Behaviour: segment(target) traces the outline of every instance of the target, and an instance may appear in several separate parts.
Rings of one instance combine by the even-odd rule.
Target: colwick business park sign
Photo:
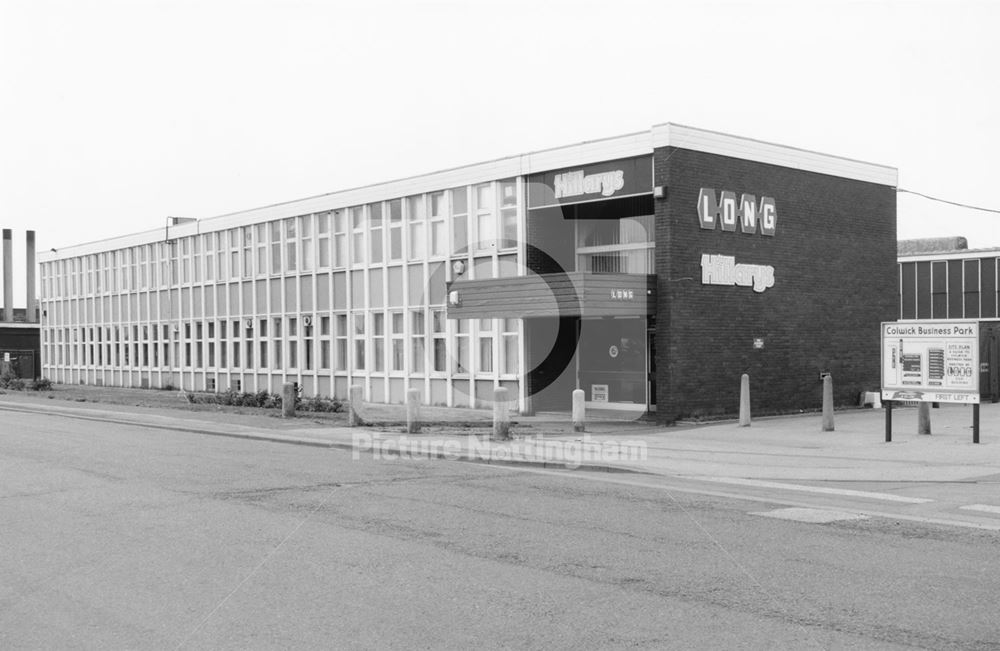
[[[921,322],[894,322],[882,324],[882,372],[881,391],[883,400],[976,404],[980,403],[979,378],[979,341],[978,322],[949,322],[925,321]]]

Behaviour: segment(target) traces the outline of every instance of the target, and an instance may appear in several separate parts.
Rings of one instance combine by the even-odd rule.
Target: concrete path
[[[356,454],[418,457],[430,456],[495,463],[540,464],[546,467],[608,471],[621,470],[694,478],[723,479],[880,482],[957,481],[1000,473],[1000,404],[981,405],[980,444],[972,444],[972,407],[947,404],[931,411],[933,435],[916,435],[916,408],[896,409],[893,413],[893,443],[884,443],[884,411],[868,409],[837,412],[834,432],[820,432],[820,414],[756,419],[749,428],[741,428],[733,421],[697,426],[657,427],[646,422],[606,421],[591,423],[586,434],[574,433],[566,420],[550,414],[517,418],[515,441],[491,442],[479,437],[429,431],[405,436],[397,426],[388,429],[332,427],[325,421],[304,416],[286,421],[267,412],[245,415],[224,412],[175,410],[92,404],[68,404],[24,394],[13,396],[0,396],[0,409],[41,411],[76,418],[100,419],[146,427],[354,450]],[[482,418],[484,413],[459,409],[461,418]]]

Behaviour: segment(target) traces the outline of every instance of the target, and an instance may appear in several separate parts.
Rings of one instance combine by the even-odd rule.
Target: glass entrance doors
[[[628,318],[609,318],[581,319],[577,350],[579,387],[584,390],[586,401],[594,408],[609,408],[646,410],[649,403],[649,348],[647,334],[647,319],[643,317]]]

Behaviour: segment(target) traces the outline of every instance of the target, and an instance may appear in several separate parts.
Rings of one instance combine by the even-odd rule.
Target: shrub
[[[52,389],[52,382],[47,378],[42,377],[42,378],[35,379],[32,383],[31,388],[36,391],[48,391]]]
[[[11,383],[15,380],[19,380],[18,376],[9,368],[1,373],[0,374],[0,389],[8,388],[13,389]]]
[[[15,378],[8,380],[6,387],[11,390],[24,391],[26,384],[24,380],[20,378]]]

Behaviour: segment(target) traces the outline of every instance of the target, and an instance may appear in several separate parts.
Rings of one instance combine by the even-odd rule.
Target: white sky
[[[24,229],[36,229],[39,251],[163,226],[167,215],[201,218],[529,151],[636,131],[667,121],[895,166],[903,188],[970,204],[1000,209],[995,156],[1000,147],[997,29],[1000,25],[999,2],[668,2],[625,0],[489,0],[477,2],[210,0],[0,0],[0,226],[15,229],[15,251],[21,256]],[[965,235],[972,247],[1000,246],[1000,215],[955,208],[905,194],[898,199],[899,238]]]

